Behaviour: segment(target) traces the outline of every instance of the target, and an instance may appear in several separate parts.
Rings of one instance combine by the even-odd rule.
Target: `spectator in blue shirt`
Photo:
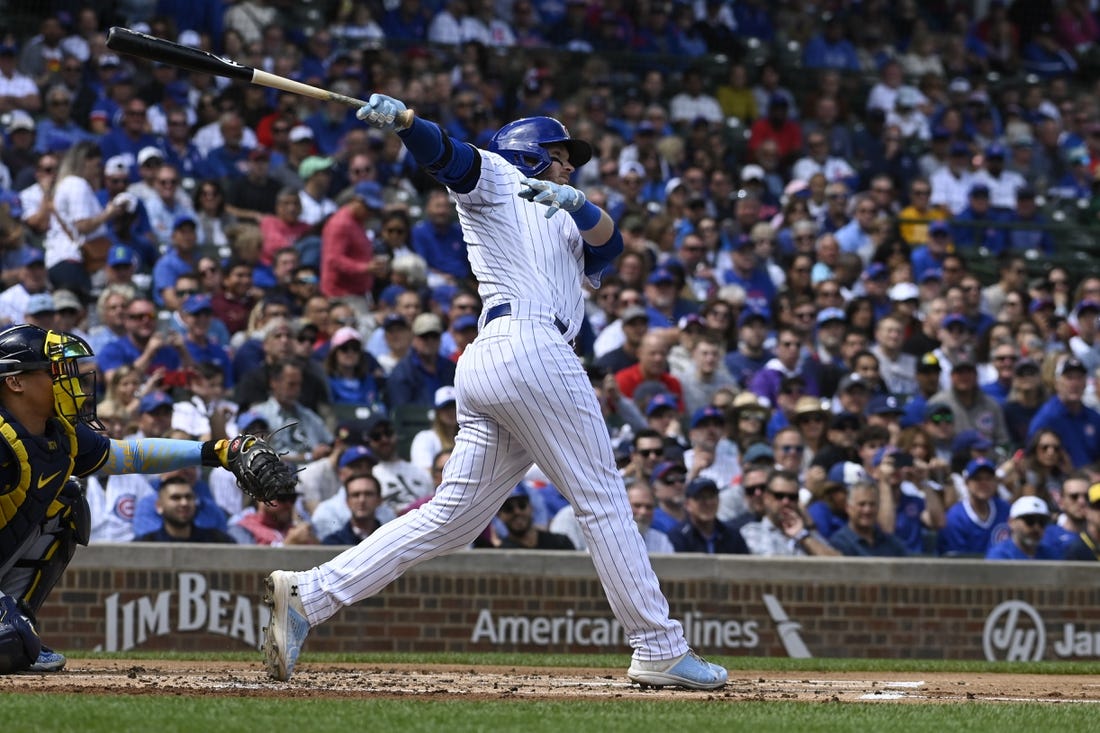
[[[719,503],[719,489],[713,480],[699,477],[690,482],[685,490],[685,507],[687,518],[668,533],[676,552],[691,552],[711,554],[749,554],[749,550],[739,531],[732,528],[717,518]]]
[[[803,55],[803,66],[812,69],[834,69],[842,71],[860,72],[860,64],[858,55],[853,45],[845,36],[843,21],[836,15],[826,21],[824,32],[813,37],[806,45]]]
[[[197,240],[197,224],[195,218],[187,213],[175,218],[172,224],[171,235],[172,245],[157,262],[153,270],[153,298],[157,304],[173,310],[178,309],[180,303],[175,291],[175,284],[180,275],[196,271],[198,263]]]
[[[1010,537],[1009,521],[1010,505],[997,495],[996,466],[986,458],[976,458],[969,461],[963,473],[968,494],[947,511],[945,527],[939,532],[938,545],[940,554],[951,556],[964,555],[984,557],[992,546]]]
[[[910,555],[905,546],[894,534],[884,532],[877,522],[879,507],[879,490],[871,483],[861,481],[850,486],[847,491],[847,508],[848,522],[830,536],[828,542],[844,556],[903,557]]]
[[[1067,356],[1060,361],[1055,372],[1055,395],[1043,405],[1032,419],[1027,437],[1029,443],[1039,430],[1050,429],[1060,436],[1064,448],[1068,454],[1074,468],[1080,468],[1095,461],[1100,454],[1100,413],[1083,404],[1082,400],[1087,384],[1087,370],[1084,364],[1074,356]]]
[[[1010,536],[990,547],[985,556],[989,560],[1056,560],[1062,558],[1049,547],[1042,543],[1047,525],[1050,523],[1050,515],[1046,503],[1036,496],[1022,496],[1011,505],[1009,520]]]
[[[467,257],[467,248],[461,228],[455,218],[453,205],[446,191],[438,188],[430,193],[424,208],[424,219],[412,227],[411,236],[412,248],[427,262],[429,269],[429,285],[435,285],[467,278],[470,273]]]
[[[1016,252],[1037,251],[1047,255],[1054,252],[1054,241],[1047,227],[1045,217],[1040,213],[1036,203],[1037,191],[1028,185],[1017,190],[1017,202],[1015,211],[1007,218],[1008,223],[1020,227],[1007,230],[1004,234],[1007,248]]]
[[[433,407],[435,391],[443,386],[454,386],[455,363],[439,355],[440,340],[443,329],[441,318],[433,313],[422,313],[414,319],[412,327],[413,336],[412,347],[407,355],[394,368],[387,380],[388,398],[387,403],[392,407],[407,405],[418,405],[428,408]]]
[[[990,189],[985,183],[978,183],[971,186],[968,195],[968,205],[951,221],[952,236],[957,248],[962,248],[972,253],[980,247],[985,247],[995,255],[999,255],[1006,246],[1004,230],[994,225],[1006,217],[990,207]],[[984,225],[976,224],[984,221]]]

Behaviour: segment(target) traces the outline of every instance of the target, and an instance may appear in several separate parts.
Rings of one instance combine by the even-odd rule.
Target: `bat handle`
[[[411,127],[415,118],[415,110],[411,109],[407,109],[396,115],[395,122],[400,128],[405,129]]]

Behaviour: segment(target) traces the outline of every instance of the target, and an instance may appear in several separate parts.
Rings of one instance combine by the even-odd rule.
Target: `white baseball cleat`
[[[677,686],[691,689],[710,690],[719,688],[725,685],[728,679],[728,673],[726,669],[718,665],[706,662],[693,651],[689,650],[685,655],[673,659],[649,661],[632,660],[627,675],[630,680],[644,687],[654,687]]]
[[[299,596],[294,573],[286,571],[274,571],[264,580],[267,591],[262,601],[270,608],[270,620],[265,632],[263,651],[268,675],[275,680],[286,681],[292,676],[303,642],[311,629]]]

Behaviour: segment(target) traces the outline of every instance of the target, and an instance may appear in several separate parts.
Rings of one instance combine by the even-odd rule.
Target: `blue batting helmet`
[[[548,168],[552,162],[545,146],[552,143],[563,144],[568,150],[570,164],[577,169],[592,158],[592,147],[587,141],[571,139],[568,131],[563,124],[552,118],[540,116],[520,119],[507,124],[500,128],[489,142],[489,150],[500,155],[519,169],[525,176],[534,177]]]

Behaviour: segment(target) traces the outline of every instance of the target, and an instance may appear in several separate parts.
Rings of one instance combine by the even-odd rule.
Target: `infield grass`
[[[157,733],[234,733],[243,732],[285,733],[373,731],[392,733],[411,731],[490,731],[494,733],[603,733],[651,731],[747,731],[767,733],[902,731],[906,733],[943,733],[947,731],[1018,731],[1043,730],[1082,731],[1095,729],[1096,706],[1081,704],[1005,704],[973,703],[949,705],[863,703],[730,702],[697,698],[675,702],[628,700],[559,702],[510,700],[495,702],[433,701],[429,699],[391,700],[205,698],[26,694],[0,696],[5,731],[36,733],[46,730],[61,733],[121,733],[131,731],[153,731]]]

